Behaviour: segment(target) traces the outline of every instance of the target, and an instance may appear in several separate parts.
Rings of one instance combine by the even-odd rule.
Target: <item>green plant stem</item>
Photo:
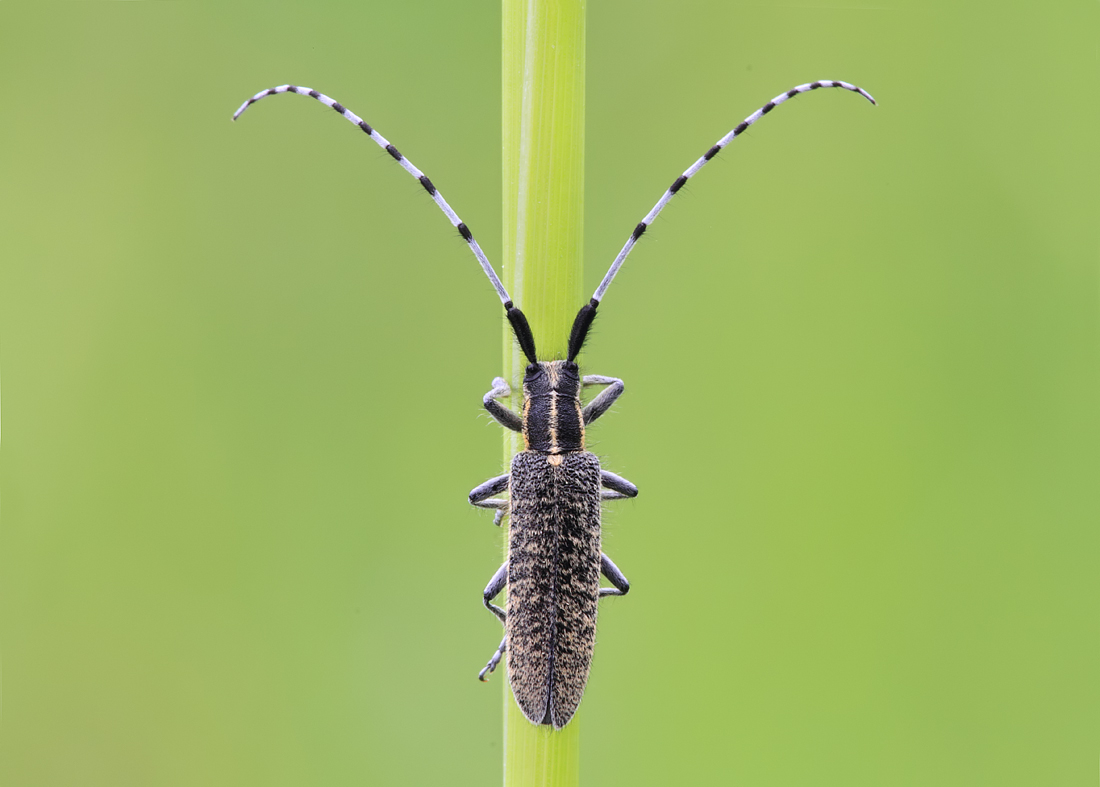
[[[585,0],[503,0],[503,280],[515,302],[529,318],[541,360],[564,356],[572,320],[581,304],[583,217]],[[576,716],[561,732],[529,723],[518,709],[505,680],[505,787],[575,787],[579,782],[579,736]],[[504,325],[504,370],[513,391],[513,404],[518,404],[525,363],[506,321]],[[505,431],[505,462],[523,447],[519,435]]]

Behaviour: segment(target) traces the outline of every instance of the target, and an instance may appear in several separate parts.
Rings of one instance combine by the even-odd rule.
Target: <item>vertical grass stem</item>
[[[541,358],[564,357],[573,316],[583,303],[582,278],[584,137],[584,106],[585,0],[503,0],[503,279],[516,304],[527,314]],[[504,782],[507,787],[575,787],[579,782],[579,726],[576,718],[560,732],[528,723],[505,686],[505,755]],[[504,370],[514,392],[512,404],[518,404],[525,363],[505,321],[504,334]],[[505,432],[505,462],[523,447],[519,435]]]

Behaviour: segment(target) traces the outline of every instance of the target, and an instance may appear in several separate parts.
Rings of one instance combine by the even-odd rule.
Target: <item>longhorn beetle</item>
[[[516,701],[528,720],[560,729],[572,718],[581,700],[587,680],[594,646],[598,598],[627,594],[630,585],[620,570],[601,550],[600,519],[602,501],[636,497],[638,490],[631,482],[601,467],[597,456],[585,450],[585,428],[606,412],[624,391],[622,379],[595,375],[581,376],[576,360],[608,287],[637,241],[684,184],[733,140],[772,109],[799,94],[822,88],[844,88],[876,103],[865,90],[843,81],[819,81],[800,85],[776,97],[741,122],[678,177],[634,229],[588,303],[580,308],[570,333],[566,360],[539,360],[527,318],[513,302],[468,227],[451,208],[429,178],[365,121],[336,101],[310,88],[285,84],[260,92],[245,102],[233,116],[235,121],[251,104],[277,93],[295,93],[312,97],[355,124],[421,184],[469,246],[500,299],[516,339],[529,364],[524,372],[522,412],[518,414],[497,401],[512,396],[508,383],[498,376],[483,399],[484,407],[501,426],[523,434],[525,449],[514,456],[509,473],[490,479],[469,492],[470,504],[495,510],[494,525],[510,517],[508,560],[498,569],[483,592],[483,604],[505,624],[505,637],[479,676],[483,681],[508,652],[508,675]],[[579,395],[584,386],[607,386],[585,406]],[[491,603],[507,588],[507,611]],[[614,587],[600,588],[601,572]]]

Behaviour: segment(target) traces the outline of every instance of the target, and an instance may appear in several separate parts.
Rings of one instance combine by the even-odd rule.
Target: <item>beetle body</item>
[[[506,651],[509,680],[518,705],[530,722],[562,728],[573,716],[584,693],[594,648],[598,601],[601,595],[625,595],[630,585],[601,550],[600,514],[602,500],[636,496],[637,490],[630,482],[602,469],[597,456],[585,450],[585,426],[607,410],[624,389],[620,379],[591,376],[581,379],[577,365],[571,360],[530,363],[525,374],[521,417],[496,402],[510,392],[500,377],[485,398],[486,409],[503,425],[523,433],[525,449],[513,457],[508,475],[492,479],[471,492],[470,501],[475,505],[498,509],[497,523],[509,515],[508,559],[484,591],[484,604],[505,623],[506,636],[480,677],[492,671]],[[582,407],[580,393],[583,385],[608,385],[587,407]],[[505,587],[509,590],[506,611],[490,603]],[[615,587],[600,589],[601,571]],[[490,498],[507,489],[509,498]]]
[[[584,425],[580,397],[581,382],[575,363],[558,361],[530,365],[524,381],[523,433],[526,449],[515,456],[510,465],[509,545],[507,565],[508,589],[506,628],[509,679],[518,705],[529,720],[560,728],[572,717],[583,695],[594,647],[601,556],[600,541],[601,470],[598,457],[584,450]]]
[[[507,382],[497,377],[483,400],[486,409],[502,426],[523,434],[525,449],[513,458],[509,473],[486,481],[471,492],[468,500],[477,506],[496,510],[496,525],[509,515],[509,555],[483,592],[483,604],[505,624],[506,636],[479,677],[492,672],[507,651],[510,683],[521,710],[532,723],[562,727],[572,718],[583,695],[593,652],[598,598],[628,593],[629,582],[600,548],[600,508],[603,501],[634,497],[638,490],[628,481],[600,467],[599,459],[585,450],[585,427],[604,413],[624,390],[622,381],[612,377],[580,376],[575,361],[605,293],[638,240],[681,188],[730,143],[777,106],[800,94],[824,88],[839,88],[858,93],[874,104],[874,98],[857,86],[842,81],[820,81],[799,85],[773,98],[720,139],[675,180],[648,214],[636,225],[591,298],[579,311],[572,326],[566,360],[538,361],[530,328],[521,310],[517,308],[469,228],[450,207],[431,180],[367,122],[330,97],[306,87],[285,84],[257,93],[238,108],[234,120],[260,99],[285,92],[307,96],[331,108],[363,132],[418,181],[468,245],[499,297],[518,343],[528,361],[521,412],[517,414],[497,401],[512,396]],[[583,407],[580,392],[587,385],[607,386]],[[491,600],[508,588],[507,611],[494,605]],[[600,588],[601,573],[614,587]]]
[[[594,649],[601,559],[600,534],[600,463],[594,454],[582,451],[555,455],[523,450],[511,461],[507,607],[506,626],[508,676],[517,703],[529,721],[561,727],[573,716],[583,694]]]

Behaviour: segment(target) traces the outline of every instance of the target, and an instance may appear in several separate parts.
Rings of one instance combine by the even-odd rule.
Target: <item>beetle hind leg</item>
[[[500,620],[502,624],[505,623],[505,611],[499,607],[491,603],[493,599],[503,591],[507,583],[508,569],[508,564],[504,562],[493,576],[486,587],[483,592],[483,604],[490,611]]]
[[[497,650],[483,669],[479,672],[478,677],[480,681],[487,682],[487,676],[493,672],[499,664],[506,650],[507,638],[505,637],[501,642]]]
[[[611,588],[600,588],[599,597],[614,596],[624,596],[629,592],[630,584],[628,580],[614,563],[605,554],[601,553],[601,573],[615,586]]]
[[[507,574],[508,564],[504,562],[493,576],[483,592],[483,604],[490,611],[504,624],[506,619],[506,614],[504,610],[490,602],[503,591],[507,584]],[[501,660],[506,649],[507,637],[505,637],[487,664],[479,673],[478,678],[483,682],[487,680],[486,676],[494,671]]]

